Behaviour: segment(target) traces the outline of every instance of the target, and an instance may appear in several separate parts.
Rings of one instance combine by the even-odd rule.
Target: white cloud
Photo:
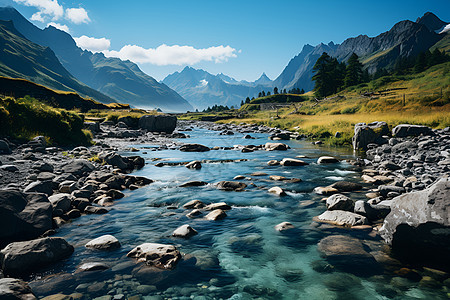
[[[48,26],[52,26],[67,33],[70,33],[70,31],[67,25],[65,25],[53,22],[51,22],[47,24],[47,28]]]
[[[63,16],[64,12],[63,7],[59,5],[57,0],[13,0],[17,3],[22,4],[26,6],[30,6],[35,7],[40,11],[32,15],[31,19],[37,21],[44,22],[46,16],[50,17],[53,20],[58,20]]]
[[[219,46],[199,49],[189,46],[182,46],[176,45],[170,46],[163,44],[154,49],[154,48],[145,49],[145,48],[135,45],[127,45],[123,47],[118,51],[112,51],[106,50],[102,52],[108,57],[117,57],[123,60],[130,60],[139,63],[148,63],[160,66],[171,65],[193,65],[202,61],[213,61],[216,63],[226,62],[230,58],[235,58],[238,51],[230,46]]]
[[[94,52],[99,52],[107,50],[110,48],[110,40],[105,38],[97,38],[89,37],[84,35],[82,36],[74,39],[76,42],[77,46],[85,50],[88,50]]]
[[[70,8],[66,9],[66,18],[75,24],[88,23],[91,21],[85,9],[83,8]]]

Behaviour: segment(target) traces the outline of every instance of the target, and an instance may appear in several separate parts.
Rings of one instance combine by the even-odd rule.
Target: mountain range
[[[108,58],[100,53],[93,53],[79,48],[73,38],[67,33],[52,26],[42,29],[35,26],[26,19],[15,9],[11,7],[1,7],[0,12],[0,20],[11,21],[17,32],[21,33],[21,38],[43,47],[48,47],[52,50],[42,50],[54,53],[65,70],[70,75],[91,88],[97,90],[97,93],[90,92],[88,93],[72,86],[63,86],[59,85],[59,89],[75,91],[85,96],[91,97],[101,102],[110,102],[117,101],[141,108],[160,108],[167,111],[184,111],[194,109],[191,105],[177,93],[164,84],[158,82],[152,77],[141,71],[137,65],[129,61],[123,61],[117,58]],[[18,51],[15,58],[22,59],[28,56],[28,53]],[[21,77],[45,84],[38,74],[35,78]],[[41,64],[40,59],[36,63]]]
[[[392,68],[398,58],[408,58],[417,56],[421,52],[426,51],[449,33],[441,32],[448,23],[441,20],[433,13],[427,12],[423,17],[419,18],[414,22],[407,20],[399,22],[393,26],[390,30],[375,37],[370,37],[363,35],[347,39],[341,44],[335,44],[331,41],[328,45],[322,43],[316,46],[305,45],[300,53],[291,60],[279,76],[274,80],[273,84],[281,89],[302,88],[307,91],[314,89],[314,84],[311,79],[313,74],[313,66],[323,52],[327,52],[330,56],[335,57],[340,61],[346,61],[352,53],[356,53],[366,69],[372,74],[382,68]]]
[[[180,72],[176,72],[167,76],[162,82],[176,91],[193,105],[196,109],[203,109],[209,106],[216,104],[239,107],[241,102],[247,97],[252,97],[262,91],[272,91],[272,82],[264,72],[259,79],[253,82],[242,81],[238,81],[224,74],[213,75],[203,70],[190,67],[186,67]]]

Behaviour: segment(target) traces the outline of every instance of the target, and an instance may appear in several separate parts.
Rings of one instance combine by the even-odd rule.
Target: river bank
[[[351,153],[295,140],[296,135],[277,129],[254,125],[220,125],[212,123],[179,122],[176,134],[139,133],[119,125],[100,126],[103,132],[95,136],[99,144],[89,149],[72,149],[63,155],[62,151],[34,154],[39,159],[50,161],[55,173],[63,171],[66,163],[79,159],[94,158],[92,164],[96,170],[113,176],[120,174],[118,168],[137,154],[145,159],[146,166],[132,175],[136,178],[151,178],[151,184],[136,190],[130,183],[121,200],[105,200],[102,194],[121,195],[107,188],[99,195],[95,194],[104,177],[94,172],[80,180],[77,185],[93,184],[94,195],[111,211],[101,216],[85,215],[59,228],[56,237],[65,237],[74,247],[74,255],[46,271],[63,273],[48,277],[41,271],[26,277],[35,293],[41,297],[58,293],[72,294],[72,298],[137,298],[151,299],[204,297],[208,298],[251,297],[269,298],[312,295],[318,298],[349,295],[362,296],[347,285],[372,286],[377,293],[402,297],[406,291],[428,295],[432,292],[425,286],[439,287],[437,295],[445,295],[447,274],[403,263],[388,256],[378,231],[382,223],[377,213],[386,213],[386,206],[372,207],[399,196],[380,186],[401,187],[405,193],[430,187],[439,178],[438,173],[448,174],[448,170],[439,163],[447,160],[448,130],[428,136],[428,148],[407,146],[402,149],[426,152],[436,158],[431,162],[425,154],[421,166],[416,165],[410,174],[404,174],[412,154],[407,153],[397,156],[397,148],[387,150],[386,144],[379,146],[372,145],[365,160],[356,159]],[[175,245],[182,258],[172,270],[144,266],[125,256],[140,244],[149,242]],[[330,220],[311,222],[311,218],[320,216],[324,210],[357,214],[363,224],[329,225]],[[89,250],[83,246],[93,238],[110,233],[120,240],[121,248],[107,252]],[[18,167],[20,176],[8,175],[10,181],[19,180],[20,186],[9,185],[10,189],[28,187],[25,172],[32,169],[27,165],[21,170],[17,148],[11,156],[0,156]],[[187,239],[171,237],[173,230],[188,224],[198,233]],[[342,193],[342,197],[330,206],[332,200],[312,191],[319,186]],[[397,138],[396,146],[408,141],[422,146],[425,140],[423,136],[419,138]],[[226,214],[222,220],[206,221],[208,214],[220,209]],[[87,263],[104,263],[88,271],[83,271],[82,264]],[[186,169],[186,163],[199,160],[201,168]],[[361,174],[380,180],[376,184],[362,181]],[[357,210],[359,200],[371,205],[372,211],[364,204],[365,211]],[[106,144],[124,152],[106,155],[100,153],[113,149]],[[180,187],[185,182],[203,183],[196,187]],[[410,184],[412,179],[401,181],[401,176],[414,175],[417,180]],[[221,187],[225,186],[242,192],[224,192]],[[398,168],[380,162],[389,158]],[[318,284],[311,284],[318,276],[326,278]],[[36,177],[51,176],[40,169]],[[180,149],[204,150],[204,152],[184,152]],[[207,209],[201,206],[225,202]],[[360,172],[370,166],[375,169],[371,172]],[[380,289],[387,282],[391,282],[392,287]],[[290,266],[286,263],[292,259],[299,260]],[[97,158],[108,162],[103,165],[97,163]],[[323,156],[334,156],[335,160],[329,158],[318,160]],[[142,158],[131,169],[142,164]],[[188,206],[191,200],[201,201]],[[418,175],[424,171],[428,174],[424,177]],[[235,183],[217,185],[223,181]],[[185,274],[195,274],[188,280]],[[343,277],[348,281],[337,284]],[[372,201],[365,197],[370,192]],[[357,269],[362,262],[366,267]],[[279,258],[273,256],[277,251]]]

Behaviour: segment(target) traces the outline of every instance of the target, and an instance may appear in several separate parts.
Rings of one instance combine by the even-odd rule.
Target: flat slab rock
[[[326,211],[320,215],[313,218],[314,221],[326,223],[339,226],[351,226],[364,225],[368,224],[368,219],[365,217],[351,212],[340,210],[335,210],[331,211]]]
[[[162,244],[154,243],[145,243],[136,247],[127,254],[127,257],[136,258],[140,261],[144,262],[148,265],[156,267],[162,269],[174,269],[181,258],[181,254],[180,253],[175,246],[171,245]]]
[[[116,249],[121,247],[121,245],[118,239],[111,235],[104,235],[92,240],[85,245],[85,247],[90,248],[101,250],[109,250]]]

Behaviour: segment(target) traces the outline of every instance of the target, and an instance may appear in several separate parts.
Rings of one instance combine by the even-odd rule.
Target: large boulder
[[[323,238],[318,245],[318,249],[328,262],[340,269],[354,274],[369,273],[376,273],[379,269],[376,261],[373,256],[364,249],[364,246],[361,241],[355,238],[341,235],[333,235]]]
[[[5,274],[14,276],[17,275],[24,275],[40,268],[59,261],[68,257],[73,253],[74,248],[62,238],[50,237],[27,241],[10,243],[5,248],[0,251],[0,264],[2,269]]]
[[[385,218],[380,234],[387,243],[390,244],[395,252],[400,254],[404,257],[434,262],[439,266],[445,267],[449,272],[450,266],[450,245],[449,241],[450,229],[450,178],[442,178],[430,187],[422,191],[404,194],[397,197],[392,200],[390,205],[391,211]]]
[[[175,128],[177,123],[177,119],[175,116],[165,115],[144,115],[146,116],[142,116],[139,120],[139,128],[149,130],[147,131],[156,132],[162,132],[171,133],[173,132]]]
[[[53,193],[53,185],[52,181],[48,181],[36,181],[31,183],[24,188],[24,193],[43,193],[47,195],[52,195]]]
[[[428,135],[432,133],[432,129],[429,127],[421,125],[399,124],[401,125],[398,125],[392,129],[392,135],[396,137],[397,137],[418,136],[422,134],[424,135]]]
[[[128,160],[117,153],[113,151],[108,151],[110,152],[103,152],[99,153],[98,157],[106,162],[106,163],[122,170],[125,170],[133,167],[128,163]]]
[[[180,253],[175,246],[171,245],[152,243],[145,243],[136,247],[127,254],[128,257],[136,258],[144,262],[148,265],[156,267],[162,269],[174,269],[176,265],[181,258],[181,254]]]
[[[364,123],[359,123],[355,125],[354,131],[354,135],[352,139],[353,144],[353,148],[356,150],[360,149],[367,150],[367,145],[373,143],[378,144],[382,144],[387,141],[381,136],[390,134],[388,126],[386,122],[373,122],[368,124]]]
[[[7,300],[33,300],[37,299],[30,288],[27,283],[19,279],[11,278],[4,278],[0,280],[0,299]]]
[[[47,197],[43,194],[23,194],[17,191],[8,190],[0,191],[0,248],[5,246],[10,242],[31,239],[35,238],[52,228],[52,206]]]

